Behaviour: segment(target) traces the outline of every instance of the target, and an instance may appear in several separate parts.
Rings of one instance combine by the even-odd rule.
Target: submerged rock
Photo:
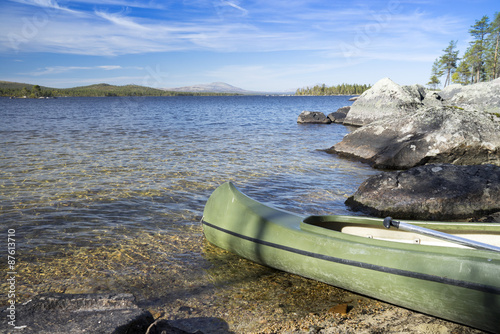
[[[424,87],[419,85],[409,86],[400,86],[388,78],[384,78],[378,82],[368,90],[363,93],[352,105],[348,115],[344,121],[344,124],[349,125],[363,126],[377,120],[387,117],[398,117],[414,111],[418,108],[423,105],[422,101],[426,92]]]
[[[495,212],[500,211],[500,167],[492,165],[459,166],[448,164],[430,164],[405,171],[387,172],[371,177],[363,183],[353,196],[349,197],[345,204],[356,210],[380,217],[390,216],[401,219],[446,220],[468,218],[478,218]]]
[[[195,334],[214,333],[227,334],[234,333],[229,330],[229,325],[222,319],[214,317],[191,317],[183,319],[171,320],[160,319],[151,325],[146,334],[161,334],[165,333],[172,334]]]
[[[168,320],[161,319],[156,321],[150,326],[145,334],[161,334],[165,333],[172,334],[193,334],[195,333],[185,331],[176,327],[171,324]],[[196,334],[204,334],[201,332],[197,331]]]
[[[406,169],[428,163],[450,163],[460,165],[468,165],[488,163],[500,166],[500,122],[494,120],[496,116],[481,112],[471,112],[452,107],[427,107],[413,113],[396,117],[386,118],[366,125],[346,135],[341,142],[330,148],[328,152],[350,157],[354,157],[373,164],[374,168],[395,169]]]
[[[324,115],[324,113],[320,112],[308,111],[304,111],[298,116],[297,123],[301,124],[306,123],[326,124],[330,124],[331,120]]]
[[[63,333],[113,333],[117,334],[136,333],[145,333],[149,326],[154,320],[151,313],[140,308],[135,304],[133,295],[129,294],[42,294],[23,304],[18,306],[16,316],[16,326],[23,328],[21,332],[46,334]]]

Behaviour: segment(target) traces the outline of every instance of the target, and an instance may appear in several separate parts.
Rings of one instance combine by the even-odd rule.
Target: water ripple
[[[0,99],[0,218],[5,229],[15,228],[19,241],[25,295],[50,291],[95,291],[96,279],[100,290],[114,290],[124,282],[118,276],[139,271],[163,261],[172,267],[187,262],[192,273],[192,266],[202,268],[207,265],[202,255],[200,218],[205,202],[216,187],[226,181],[232,181],[248,194],[265,203],[303,214],[349,214],[343,203],[373,171],[366,165],[341,159],[317,150],[329,147],[342,139],[349,130],[341,125],[298,125],[295,120],[302,110],[316,110],[328,113],[349,104],[346,97],[244,97],[113,98],[63,98],[52,100],[16,100]],[[52,280],[50,284],[41,282],[39,270],[50,265],[58,266],[43,276]],[[157,243],[168,245],[162,250],[155,249]],[[142,295],[148,295],[144,289],[133,290]],[[69,288],[71,279],[79,288]],[[150,255],[156,252],[163,254],[160,258]],[[136,285],[130,277],[129,288]],[[139,258],[147,262],[137,264]],[[186,243],[177,243],[180,238]]]

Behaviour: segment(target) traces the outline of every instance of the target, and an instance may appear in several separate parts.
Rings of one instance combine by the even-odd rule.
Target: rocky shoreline
[[[298,123],[342,124],[357,126],[355,130],[327,151],[334,154],[364,161],[379,169],[390,169],[368,179],[360,187],[345,203],[353,209],[382,217],[390,215],[400,219],[451,220],[459,219],[500,222],[500,166],[500,80],[466,87],[451,86],[440,92],[431,92],[420,86],[399,86],[388,79],[384,79],[356,99],[351,107],[344,107],[326,116],[319,112],[305,112],[298,117]],[[132,294],[51,294],[39,295],[17,306],[16,316],[24,321],[18,329],[0,328],[0,333],[180,333],[383,333],[466,333],[477,334],[481,331],[387,304],[321,283],[254,264],[242,259],[233,258],[225,262],[224,272],[229,271],[236,275],[233,287],[222,289],[211,283],[190,290],[166,304],[154,305],[137,303]],[[216,258],[233,255],[206,244],[205,253],[213,252]],[[249,266],[255,272],[253,277],[239,277]],[[254,286],[256,279],[259,283],[259,292]],[[8,310],[4,309],[1,314],[6,318]]]
[[[223,290],[216,286],[209,286],[198,288],[165,304],[152,307],[136,302],[131,294],[45,294],[36,296],[18,307],[16,316],[21,320],[17,329],[0,328],[0,333],[23,333],[60,334],[65,333],[168,334],[194,334],[269,333],[280,333],[301,334],[305,333],[338,334],[406,333],[419,334],[437,333],[444,334],[483,334],[481,331],[395,306],[359,295],[319,282],[252,263],[210,246],[217,256],[232,258],[226,265],[239,270],[235,275],[251,268],[253,279],[243,279]]]
[[[386,171],[365,181],[354,195],[345,202],[354,210],[360,210],[375,216],[383,217],[389,215],[407,219],[442,220],[466,219],[470,220],[487,219],[482,216],[500,212],[500,117],[500,79],[468,86],[452,85],[439,92],[430,91],[419,85],[401,86],[385,77],[357,98],[342,121],[342,124],[359,127],[326,151],[330,153],[371,164],[374,168],[384,170],[400,170],[396,174]],[[315,119],[329,119],[333,113],[328,116],[315,113]],[[315,123],[302,114],[303,123]],[[413,183],[398,182],[412,179]],[[477,179],[478,174],[485,176]]]

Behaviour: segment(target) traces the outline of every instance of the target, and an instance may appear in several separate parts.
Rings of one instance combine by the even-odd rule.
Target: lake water
[[[264,203],[301,214],[352,214],[344,204],[346,197],[354,193],[361,183],[376,172],[364,164],[339,158],[321,151],[340,141],[349,129],[341,125],[298,125],[297,116],[304,110],[322,111],[327,114],[351,103],[347,97],[235,96],[231,97],[137,97],[30,99],[0,99],[0,222],[3,233],[1,245],[5,246],[8,229],[15,229],[16,247],[17,293],[20,301],[41,292],[132,292],[141,301],[165,300],[172,297],[172,293],[207,281],[214,282],[225,279],[217,266],[217,252],[204,241],[200,221],[205,202],[218,185],[230,180],[245,193]],[[2,297],[7,293],[6,283],[2,283]],[[8,264],[4,260],[0,267],[5,273]]]

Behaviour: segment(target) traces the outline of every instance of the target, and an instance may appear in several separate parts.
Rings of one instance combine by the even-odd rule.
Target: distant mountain
[[[181,87],[175,88],[165,88],[162,90],[180,92],[205,93],[219,93],[242,94],[262,94],[262,92],[251,91],[242,89],[223,82],[214,82],[207,84],[201,84],[190,86]]]
[[[68,88],[54,88],[42,86],[38,86],[36,90],[33,84],[4,81],[0,80],[0,96],[20,97],[24,96],[31,97],[79,96],[171,96],[234,95],[293,95],[295,92],[263,92],[246,90],[221,82],[217,82],[183,87],[158,89],[144,86],[132,85],[117,86],[104,83]]]
[[[203,91],[199,90],[197,91],[177,90],[179,91],[157,89],[138,85],[131,85],[117,86],[104,83],[68,88],[64,88],[60,89],[16,82],[0,81],[0,96],[19,97],[29,97],[33,98],[46,97],[69,96],[86,96],[90,97],[119,96],[180,96],[227,95],[244,94],[243,91],[233,86],[239,92],[213,91]]]
[[[24,87],[28,88],[32,88],[34,84],[22,83],[7,81],[0,80],[0,89],[4,88],[13,89],[21,89]],[[52,88],[41,86],[41,88],[52,89]]]

